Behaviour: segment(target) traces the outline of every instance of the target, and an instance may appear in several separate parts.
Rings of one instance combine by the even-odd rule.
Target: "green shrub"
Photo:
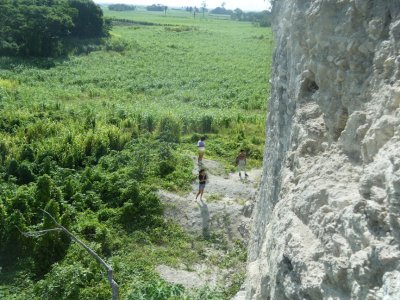
[[[54,232],[49,232],[42,236],[41,236],[34,241],[35,246],[33,250],[34,266],[35,274],[40,277],[46,274],[50,269],[52,264],[60,260],[65,254],[69,243],[65,243],[67,242],[62,238],[63,233],[59,231],[52,231]],[[57,222],[60,222],[60,209],[58,204],[54,200],[50,200],[47,204],[44,210],[54,217]],[[43,229],[52,229],[56,226],[53,220],[45,214],[43,222]]]
[[[205,115],[201,117],[201,132],[203,133],[207,133],[212,132],[212,129],[213,117],[208,115]]]
[[[20,158],[19,158],[21,161],[26,160],[30,162],[33,162],[35,159],[35,154],[31,146],[29,145],[24,145],[20,154]]]
[[[100,199],[110,207],[117,207],[121,206],[123,202],[121,198],[121,194],[126,185],[127,178],[123,175],[118,173],[106,174],[101,173],[101,174],[97,180],[93,181],[93,191],[100,195]]]
[[[72,177],[68,177],[65,181],[65,185],[63,187],[62,192],[63,190],[63,195],[65,200],[70,201],[75,193],[76,193],[78,188],[78,184]]]
[[[170,174],[175,170],[175,165],[172,161],[168,161],[164,160],[159,163],[159,174],[161,177],[165,177]]]
[[[174,299],[180,299],[184,291],[184,287],[180,285],[175,285],[168,283],[163,280],[159,279],[155,279],[145,282],[138,284],[134,290],[128,295],[127,299],[129,300],[146,299],[151,300]]]
[[[97,217],[100,223],[101,222],[105,222],[116,217],[118,215],[118,211],[116,209],[110,208],[103,208],[97,212]]]
[[[0,101],[6,101],[9,97],[9,96],[8,92],[4,88],[0,86]]]
[[[58,263],[54,264],[52,270],[46,275],[44,279],[40,280],[35,287],[35,295],[40,299],[46,300],[63,299],[78,299],[87,300],[96,299],[103,300],[110,299],[111,295],[111,292],[105,278],[102,278],[103,274],[103,270],[95,263],[88,266],[78,257],[73,257],[62,263]],[[94,259],[88,256],[87,260],[92,260]],[[86,252],[84,255],[90,256]]]
[[[105,44],[105,49],[108,51],[123,52],[129,50],[131,47],[130,43],[127,41],[123,39],[119,38],[114,38],[107,40]]]
[[[100,248],[101,252],[97,254],[101,256],[110,256],[113,244],[111,235],[109,231],[106,226],[102,224],[96,219],[91,217],[87,217],[78,224],[77,229],[80,235],[86,240],[91,242],[95,242],[100,244]]]
[[[179,120],[169,115],[168,115],[161,118],[159,126],[159,140],[167,142],[178,143],[180,139],[181,126]]]
[[[8,165],[7,172],[8,174],[13,176],[18,177],[19,175],[18,168],[19,170],[19,164],[17,160],[13,159],[11,159]]]
[[[137,181],[133,180],[126,182],[126,186],[128,187],[122,189],[121,192],[121,196],[120,198],[121,200],[119,204],[122,205],[124,205],[122,204],[129,201],[133,202],[137,201],[139,198],[139,185]]]
[[[10,265],[15,264],[18,257],[22,257],[31,254],[32,244],[32,240],[23,236],[20,231],[27,231],[27,225],[28,223],[22,212],[18,210],[8,212],[10,213],[6,216],[2,242],[0,248],[4,249],[3,250],[3,255],[0,255],[4,265]],[[4,208],[1,213],[4,214]]]
[[[36,188],[35,199],[36,197],[35,206],[38,208],[42,208],[50,201],[52,185],[53,185],[52,179],[46,174],[44,175],[39,177],[37,181]]]
[[[156,129],[157,121],[156,123],[156,119],[153,114],[148,114],[144,116],[141,121],[141,127],[145,129],[147,131],[151,133],[152,132]]]
[[[144,230],[162,225],[163,223],[162,212],[163,214],[163,208],[160,200],[155,194],[151,193],[141,194],[139,198],[134,201],[130,202],[125,202],[122,208],[121,212],[120,221],[126,228],[130,230],[139,229]]]
[[[31,165],[28,162],[24,161],[18,167],[18,182],[21,184],[27,184],[34,181],[35,179],[35,177],[32,171]]]
[[[29,218],[30,219],[32,211],[32,204],[34,201],[34,197],[32,194],[31,190],[25,186],[21,186],[17,191],[15,195],[11,200],[10,207],[13,210],[17,210],[21,212],[29,222]]]

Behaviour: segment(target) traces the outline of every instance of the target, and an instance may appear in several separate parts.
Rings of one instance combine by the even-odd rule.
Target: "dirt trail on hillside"
[[[198,190],[198,181],[192,182],[192,191],[184,196],[165,191],[159,191],[159,195],[165,206],[165,217],[181,225],[187,232],[196,237],[202,237],[213,240],[217,243],[225,243],[231,246],[238,240],[247,243],[249,236],[250,217],[255,197],[262,173],[261,169],[248,170],[249,179],[241,180],[237,172],[228,174],[220,163],[210,160],[204,160],[204,166],[207,171],[208,181],[204,193],[202,202],[194,200]],[[214,266],[203,264],[190,267],[193,272],[185,270],[178,270],[165,266],[160,266],[156,269],[164,279],[172,283],[181,284],[188,288],[199,287],[204,285],[213,286],[221,282],[221,278],[237,270],[221,270]],[[197,158],[193,156],[193,172],[197,178],[198,173]],[[225,252],[214,249],[209,249],[211,254],[225,256]]]

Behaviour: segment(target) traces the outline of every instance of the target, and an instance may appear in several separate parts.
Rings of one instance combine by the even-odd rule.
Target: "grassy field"
[[[250,166],[260,166],[262,159],[267,98],[269,94],[268,83],[272,53],[272,36],[270,28],[260,28],[245,22],[237,22],[212,16],[192,15],[184,11],[168,10],[166,14],[139,10],[132,12],[112,12],[105,9],[105,16],[115,19],[111,37],[101,44],[94,41],[77,47],[74,55],[60,59],[18,59],[0,56],[0,235],[4,256],[0,260],[0,295],[7,299],[109,299],[110,292],[98,266],[76,245],[44,238],[35,241],[20,237],[15,225],[22,229],[41,228],[47,223],[37,211],[44,206],[115,265],[117,280],[121,285],[122,299],[228,299],[240,285],[209,291],[185,292],[182,287],[170,285],[159,279],[153,267],[161,263],[170,265],[191,264],[202,259],[201,245],[209,243],[186,235],[177,227],[162,220],[162,206],[153,192],[160,188],[176,191],[186,191],[193,179],[190,155],[195,155],[197,139],[202,135],[207,135],[207,156],[222,162],[231,171],[235,155],[241,147],[248,151]],[[40,266],[35,263],[39,258],[47,262]],[[43,258],[43,248],[50,252]],[[193,242],[200,245],[193,250]]]

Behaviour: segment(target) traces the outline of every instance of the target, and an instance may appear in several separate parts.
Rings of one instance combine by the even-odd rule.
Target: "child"
[[[207,175],[206,174],[205,169],[201,169],[199,172],[199,177],[198,175],[199,181],[199,190],[196,196],[196,201],[198,197],[200,194],[200,201],[202,201],[202,198],[203,194],[207,179]]]
[[[238,167],[239,175],[240,178],[242,178],[241,175],[241,171],[244,171],[245,177],[246,179],[248,176],[248,174],[246,172],[246,154],[244,150],[242,149],[239,154],[236,158],[236,162]]]
[[[202,164],[202,160],[205,152],[205,142],[204,142],[206,138],[204,137],[206,136],[202,136],[198,142],[197,144],[198,150],[198,163],[199,165]]]

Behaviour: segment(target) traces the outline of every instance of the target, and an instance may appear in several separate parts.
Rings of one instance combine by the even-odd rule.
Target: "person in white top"
[[[198,164],[202,164],[202,160],[204,156],[205,150],[205,136],[202,136],[198,142],[197,141],[198,153]]]

